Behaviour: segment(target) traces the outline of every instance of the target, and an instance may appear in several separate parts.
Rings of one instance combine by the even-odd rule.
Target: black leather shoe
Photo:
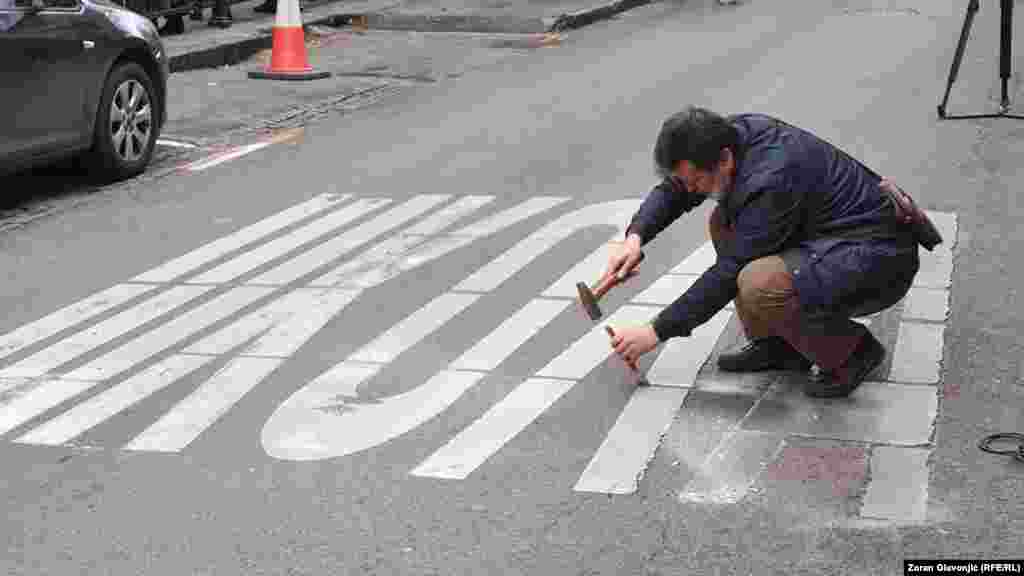
[[[768,337],[752,341],[735,349],[721,354],[718,359],[718,365],[721,370],[729,372],[753,372],[771,370],[783,370],[806,371],[813,365],[781,337]]]
[[[815,398],[837,398],[849,396],[871,373],[881,365],[885,358],[886,354],[885,348],[866,328],[863,337],[851,356],[843,366],[833,371],[812,371],[808,378],[804,391],[807,396]]]

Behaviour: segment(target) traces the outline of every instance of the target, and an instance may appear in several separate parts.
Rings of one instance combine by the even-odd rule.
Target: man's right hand
[[[613,248],[609,260],[605,273],[605,278],[615,273],[621,281],[633,273],[636,266],[642,258],[642,253],[641,248],[642,240],[638,234],[633,233],[628,236],[625,241]]]

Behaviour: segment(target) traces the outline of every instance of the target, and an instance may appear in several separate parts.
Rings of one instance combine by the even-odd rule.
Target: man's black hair
[[[655,145],[654,158],[657,171],[663,177],[667,177],[679,161],[691,161],[697,169],[706,170],[712,169],[719,160],[722,148],[730,148],[735,155],[740,133],[724,117],[704,108],[691,106],[669,117],[663,124]]]

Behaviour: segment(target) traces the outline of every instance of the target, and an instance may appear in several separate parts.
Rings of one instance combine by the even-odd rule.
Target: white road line
[[[176,452],[184,449],[280,365],[284,359],[272,358],[235,358],[171,410],[124,447],[129,450],[143,450],[163,452]]]
[[[210,357],[188,356],[173,356],[109,389],[102,392],[20,437],[15,441],[20,443],[50,445],[59,445],[67,442],[156,392],[162,389],[214,359]],[[30,412],[22,412],[19,419],[25,421],[37,415]],[[43,407],[49,403],[39,403]],[[62,397],[63,393],[55,396]]]
[[[629,494],[637,491],[639,480],[687,395],[688,390],[650,387],[637,387],[612,428],[575,485],[574,491],[622,494]]]
[[[912,283],[916,287],[947,289],[951,287],[951,278],[953,267],[953,255],[949,249],[939,246],[932,252],[927,252],[920,248],[920,268]]]
[[[540,229],[521,241],[494,260],[465,279],[454,288],[458,291],[479,292],[492,291],[534,260],[542,253],[578,231],[593,226],[610,226],[617,227],[616,234],[621,236],[638,205],[635,199],[591,205],[563,216]]]
[[[528,200],[478,222],[445,235],[422,242],[418,239],[411,240],[412,246],[399,239],[393,241],[395,245],[387,247],[391,252],[367,254],[367,261],[346,262],[311,283],[310,286],[337,286],[367,288],[378,285],[407,271],[477,241],[484,234],[492,234],[537,214],[542,210],[566,202],[567,198],[542,198]],[[369,265],[372,260],[377,265]]]
[[[228,152],[216,155],[208,159],[201,160],[187,165],[184,168],[192,172],[201,171],[230,161],[267,147],[275,143],[270,141],[246,145]]]
[[[411,431],[437,415],[479,381],[483,374],[470,372],[442,371],[422,385],[382,401],[362,403],[332,386],[330,379],[322,378],[315,381],[290,399],[263,430],[263,443],[271,457],[298,461],[343,456],[363,451]],[[334,374],[344,372],[355,382],[341,388],[354,389],[359,382],[372,376],[377,368],[357,365],[347,365],[333,369]],[[336,425],[341,417],[346,424],[341,429]],[[298,421],[305,422],[307,426],[294,426]]]
[[[172,408],[156,423],[131,442],[128,449],[174,452],[183,449],[208,427],[212,425],[247,393],[261,383],[267,376],[316,333],[342,309],[354,300],[358,293],[353,291],[324,291],[302,290],[286,304],[277,307],[278,314],[267,321],[268,316],[252,315],[229,326],[189,349],[185,353],[207,353],[212,358],[260,334],[259,338],[213,377],[199,386],[190,396]],[[279,299],[263,310],[276,306]]]
[[[247,349],[241,351],[241,355],[259,357],[274,357],[285,359],[293,354],[344,309],[358,297],[358,291],[332,290],[318,293],[309,307],[299,311],[275,325]]]
[[[893,357],[892,367],[888,380],[895,382],[930,384],[938,384],[940,377],[945,325],[901,322]]]
[[[407,235],[418,235],[422,236],[433,235],[491,203],[496,198],[492,196],[465,196],[448,206],[440,210],[413,226],[402,232]]]
[[[452,233],[454,235],[469,236],[478,238],[492,235],[515,224],[569,201],[569,197],[546,197],[542,196],[531,198],[508,210],[502,212]]]
[[[226,283],[252,270],[292,251],[300,246],[332,232],[352,222],[365,214],[391,203],[390,199],[357,199],[356,201],[326,215],[300,228],[238,256],[188,281],[192,283],[207,284]]]
[[[603,274],[608,262],[612,247],[609,243],[622,237],[617,235],[609,238],[608,243],[603,244],[589,255],[578,263],[543,292],[540,296],[555,298],[576,298],[578,294],[576,286],[577,282],[583,282],[589,286],[593,285]]]
[[[576,384],[574,380],[556,380],[531,378],[519,385],[502,400],[493,406],[480,418],[431,455],[410,473],[415,476],[454,479],[464,479],[529,425]]]
[[[156,143],[157,145],[175,148],[190,149],[195,149],[199,147],[196,144],[164,138],[159,138]]]
[[[717,257],[712,241],[707,241],[682,262],[675,267],[669,272],[672,274],[701,275],[714,265]]]
[[[359,437],[361,433],[350,426],[354,420],[345,417],[350,412],[344,412],[331,418],[322,417],[315,403],[321,401],[312,390],[320,390],[319,379],[299,390],[275,411],[264,427],[263,442],[268,454],[279,454],[284,458],[298,460],[323,458],[340,455],[335,449],[353,450],[349,436]],[[393,328],[350,358],[367,362],[391,362],[404,350],[426,335],[427,331],[439,328],[458,312],[455,308],[463,305],[456,300],[441,307],[442,311],[446,309],[448,318],[439,322],[431,318],[442,314],[436,313],[427,314],[422,310],[406,320],[413,319],[409,329],[402,325]],[[556,237],[563,238],[577,230],[593,226],[621,226],[635,210],[638,203],[635,199],[589,206],[563,216],[519,243],[520,247],[536,243],[537,239]],[[385,414],[384,410],[397,410],[404,395],[375,400],[375,405]],[[315,436],[324,439],[318,443],[294,441],[296,437]],[[454,293],[450,293],[433,300],[437,304],[447,298],[458,296],[479,296]],[[302,446],[311,446],[315,454],[301,454]],[[512,260],[512,268],[524,266],[529,262]],[[405,394],[410,394],[428,385],[429,380]],[[505,263],[498,272],[508,274],[510,266]],[[448,405],[432,404],[438,411],[446,409]],[[364,440],[361,450],[373,447]],[[610,347],[605,339],[605,354],[610,353]],[[514,219],[501,217],[503,224]],[[422,319],[414,319],[417,314],[426,314]],[[447,396],[451,402],[458,396]],[[379,443],[391,438],[378,438]],[[517,212],[507,212],[517,217]]]
[[[552,378],[581,379],[613,354],[609,337],[605,331],[605,326],[627,325],[647,322],[658,312],[657,308],[634,306],[624,306],[592,329],[536,373],[538,378]]]
[[[421,195],[393,208],[363,224],[323,243],[300,253],[247,283],[251,284],[278,285],[286,285],[342,256],[375,238],[399,227],[450,198],[446,195]]]
[[[949,311],[949,290],[940,289],[920,288],[911,288],[904,301],[902,315],[904,319],[944,322],[948,317]]]
[[[26,383],[19,389],[17,394],[5,397],[0,403],[0,435],[5,434],[20,425],[67,400],[76,396],[97,385],[97,381],[74,380],[66,378],[50,378]]]
[[[360,362],[388,363],[431,333],[440,328],[458,314],[478,299],[480,295],[446,293],[436,298],[409,316],[351,355],[350,360]]]
[[[182,256],[178,257],[135,277],[132,281],[157,283],[170,281],[205,265],[233,251],[271,235],[301,220],[337,206],[344,201],[350,199],[351,195],[322,194],[300,204],[271,216],[200,247]]]
[[[929,476],[927,461],[931,450],[911,448],[883,446],[876,446],[873,451],[871,459],[871,479],[867,487],[860,513],[860,517],[893,521],[903,521],[916,522],[924,520],[927,512],[927,491]]]
[[[68,378],[86,380],[106,380],[126,370],[215,323],[237,312],[237,311],[272,292],[271,288],[237,287],[104,355],[78,368],[67,375]]]
[[[62,340],[0,371],[0,377],[40,377],[52,372],[55,368],[73,360],[77,357],[105,344],[134,329],[195,299],[212,289],[212,287],[186,286],[176,286],[158,296],[145,301],[100,323]]]
[[[681,296],[699,279],[701,275],[685,275],[669,274],[659,278],[640,293],[633,298],[632,302],[636,304],[648,304],[664,306],[670,305]]]
[[[197,342],[186,349],[183,353],[215,356],[225,354],[244,343],[261,335],[282,321],[298,313],[314,309],[317,292],[300,289],[274,300]]]
[[[134,298],[156,289],[156,287],[136,285],[119,284],[76,302],[33,322],[24,325],[0,337],[0,359],[20,351],[73,326],[102,314]]]
[[[457,359],[450,364],[449,368],[455,370],[468,370],[491,371],[498,367],[504,360],[572,304],[562,300],[550,300],[538,298],[529,302]]]
[[[472,275],[466,278],[455,287],[455,291],[478,292],[482,293],[493,291],[497,286],[501,285],[536,259],[538,255],[547,251],[559,243],[563,239],[552,236],[545,236],[535,237],[531,236],[521,241]]]
[[[727,310],[722,310],[707,322],[694,330],[690,337],[670,339],[665,344],[647,374],[648,381],[651,385],[689,388],[695,385],[699,371],[707,360],[734,314]]]

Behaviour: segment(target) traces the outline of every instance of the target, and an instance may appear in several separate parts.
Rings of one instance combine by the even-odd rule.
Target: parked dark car
[[[8,173],[76,154],[85,154],[85,165],[116,180],[143,173],[149,163],[166,116],[167,54],[152,22],[141,15],[102,0],[0,0],[0,173]]]

